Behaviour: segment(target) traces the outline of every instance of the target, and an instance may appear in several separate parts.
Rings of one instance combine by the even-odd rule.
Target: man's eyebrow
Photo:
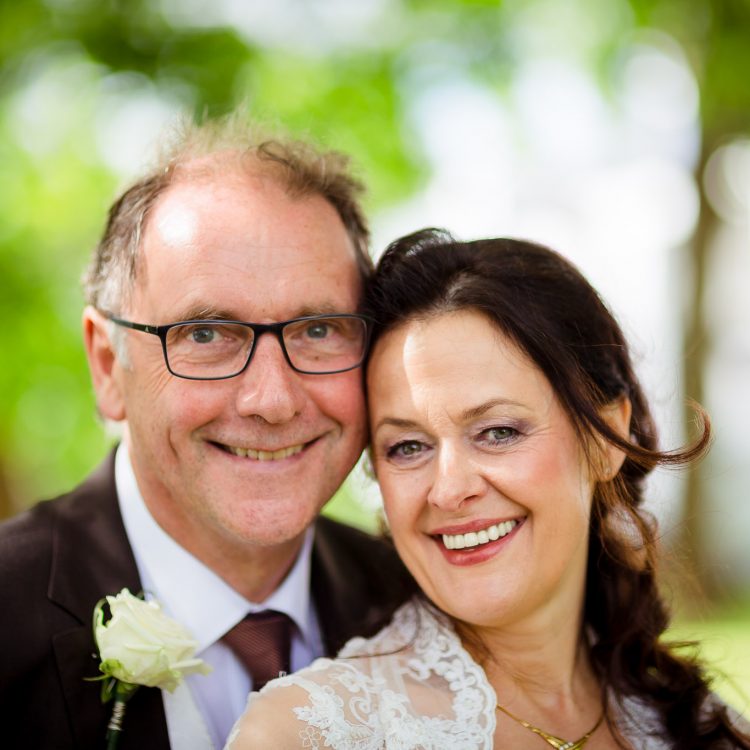
[[[236,318],[233,314],[228,311],[223,309],[205,306],[195,306],[185,308],[178,312],[174,318],[174,322],[189,320],[210,320],[214,319],[223,320],[235,320]]]
[[[303,317],[323,315],[332,315],[346,313],[353,313],[357,310],[342,309],[341,305],[334,305],[336,304],[326,302],[318,305],[306,305],[298,309],[294,317]]]
[[[259,322],[257,321],[245,321],[229,310],[210,306],[192,306],[182,309],[171,322],[176,322],[188,320],[239,320],[245,322]],[[316,306],[306,305],[297,309],[288,319],[292,319],[311,316],[341,314],[351,312],[331,303],[324,303]]]

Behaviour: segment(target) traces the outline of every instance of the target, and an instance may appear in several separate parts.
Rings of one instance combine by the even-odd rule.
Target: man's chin
[[[298,505],[290,512],[285,513],[283,501],[256,504],[252,513],[239,518],[235,515],[227,518],[224,524],[225,529],[236,541],[249,547],[270,548],[301,542],[307,529],[313,524],[318,514],[317,510],[311,513],[299,513]]]

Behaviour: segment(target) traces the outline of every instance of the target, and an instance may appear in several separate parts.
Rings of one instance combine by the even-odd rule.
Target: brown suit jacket
[[[102,748],[111,706],[100,704],[98,683],[84,680],[98,675],[98,660],[92,634],[92,611],[98,600],[125,587],[136,593],[142,587],[118,507],[114,479],[113,456],[72,493],[41,504],[0,526],[0,733],[2,748],[56,748]],[[372,634],[388,621],[395,608],[410,594],[412,584],[390,545],[353,529],[323,518],[317,521],[312,561],[312,591],[327,651],[333,655],[350,636]],[[155,750],[169,747],[161,696],[159,690],[143,688],[130,700],[120,750]]]

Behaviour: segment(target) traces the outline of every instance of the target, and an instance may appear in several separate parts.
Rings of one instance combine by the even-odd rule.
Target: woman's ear
[[[599,415],[611,430],[627,441],[630,435],[630,423],[632,411],[631,401],[625,395],[615,401],[611,402],[600,409]],[[600,467],[596,477],[598,481],[609,481],[617,475],[625,459],[626,455],[624,451],[603,438],[599,441],[600,459]]]
[[[115,421],[125,420],[125,408],[120,386],[116,377],[117,357],[109,336],[107,321],[94,307],[87,306],[83,313],[83,331],[84,343],[96,399],[97,408],[102,417]]]

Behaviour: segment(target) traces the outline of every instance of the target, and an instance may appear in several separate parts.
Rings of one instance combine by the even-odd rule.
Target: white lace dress
[[[348,642],[336,660],[321,658],[302,671],[270,682],[260,693],[251,693],[247,709],[230,734],[226,750],[297,750],[384,750],[488,750],[493,747],[496,697],[481,668],[464,649],[448,617],[419,598],[400,607],[390,624],[371,639],[356,638]],[[667,750],[668,746],[658,739],[660,724],[654,712],[636,700],[626,700],[623,707],[627,711],[616,719],[623,734],[637,750]]]
[[[450,748],[454,750],[478,750],[491,747],[495,723],[495,695],[483,672],[463,648],[448,618],[424,602],[415,600],[402,606],[396,613],[391,623],[370,639],[356,638],[349,641],[336,660],[321,658],[305,669],[272,682],[259,693],[251,694],[246,712],[234,728],[226,746],[234,750],[264,747],[263,741],[272,741],[273,748],[330,748],[345,750],[412,750],[416,748]]]

